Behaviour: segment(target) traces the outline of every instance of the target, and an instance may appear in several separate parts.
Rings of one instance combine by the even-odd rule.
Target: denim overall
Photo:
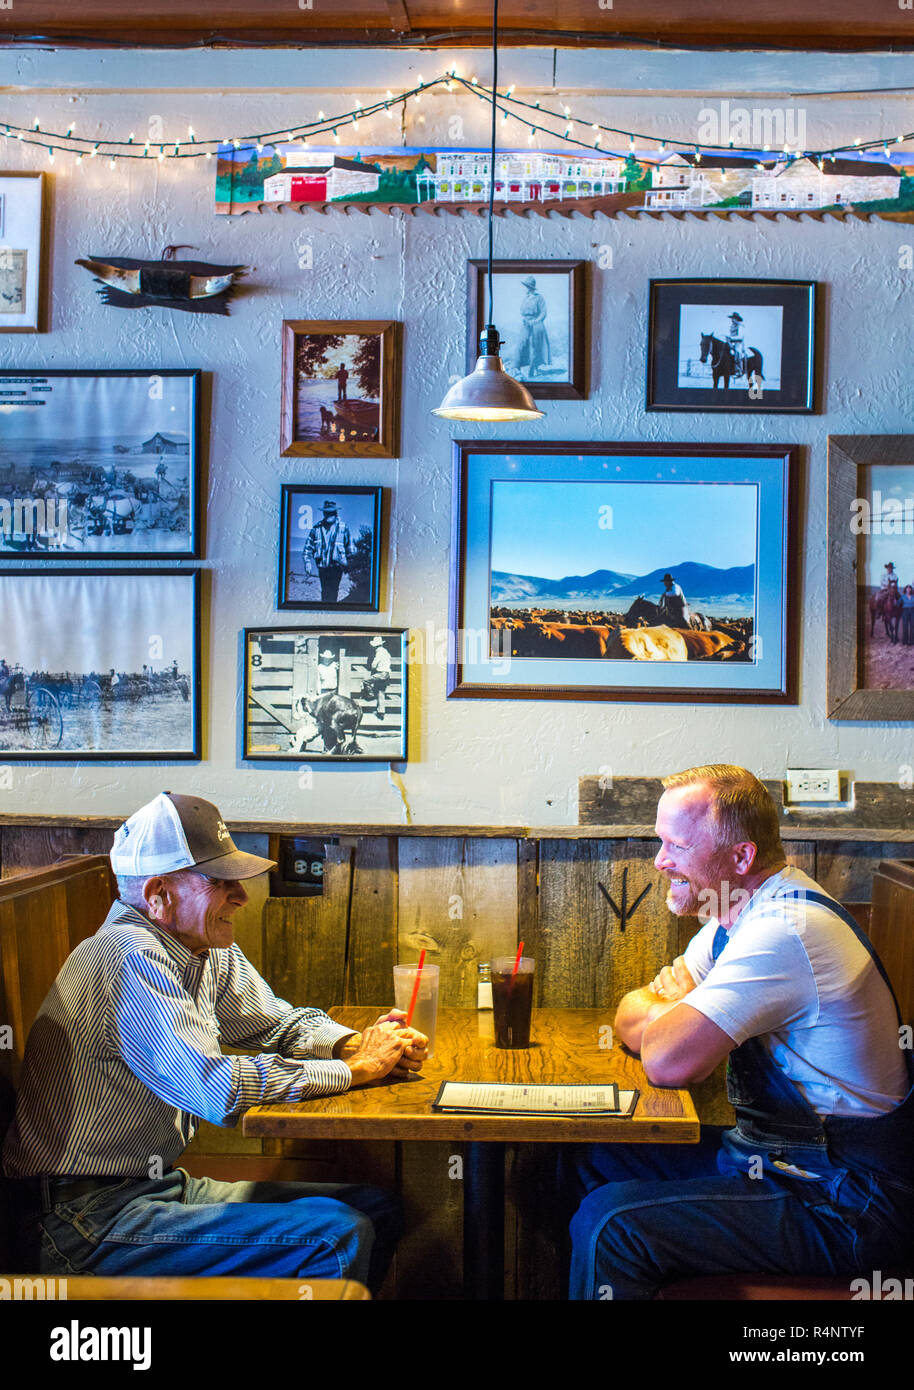
[[[758,1038],[748,1039],[730,1054],[727,1070],[727,1093],[737,1115],[737,1127],[724,1136],[724,1146],[735,1159],[741,1154],[761,1155],[766,1170],[784,1172],[783,1163],[818,1174],[825,1167],[833,1171],[868,1172],[914,1190],[914,1061],[910,1048],[903,1051],[911,1086],[900,1104],[885,1114],[860,1118],[837,1116],[820,1117],[778,1067]],[[891,993],[899,1026],[902,1022],[899,1007],[887,975],[871,944],[849,912],[840,904],[822,893],[800,892],[782,896],[820,905],[842,919],[869,954]]]
[[[574,1184],[580,1205],[572,1221],[571,1299],[649,1300],[664,1285],[692,1275],[740,1272],[834,1276],[898,1269],[914,1273],[914,1066],[910,1050],[904,1052],[911,1088],[890,1113],[862,1118],[818,1115],[778,1067],[758,1038],[748,1039],[730,1054],[726,1085],[738,1118],[735,1130],[703,1125],[698,1145],[627,1144],[595,1145],[584,1156],[567,1149],[562,1171]],[[823,894],[801,892],[789,895],[825,908],[842,919],[866,949],[891,990],[884,968],[856,922],[839,903]],[[714,944],[715,959],[727,942],[722,927]]]

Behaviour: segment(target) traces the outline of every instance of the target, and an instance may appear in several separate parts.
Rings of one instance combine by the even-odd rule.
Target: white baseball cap
[[[216,805],[197,797],[164,792],[129,817],[116,831],[110,857],[113,872],[118,876],[147,877],[191,869],[212,878],[234,880],[249,879],[274,867],[276,862],[237,850]]]

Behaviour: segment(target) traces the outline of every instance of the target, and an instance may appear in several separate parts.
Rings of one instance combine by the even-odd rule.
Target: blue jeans
[[[40,1240],[40,1273],[118,1276],[238,1276],[356,1279],[377,1293],[389,1265],[401,1227],[400,1204],[393,1195],[371,1186],[280,1182],[224,1182],[191,1176],[176,1168],[157,1180],[124,1179],[70,1200],[44,1201],[32,1214],[29,1246]]]
[[[839,1169],[817,1157],[815,1170],[820,1180],[775,1176],[767,1169],[760,1177],[749,1177],[720,1145],[724,1129],[703,1125],[699,1145],[623,1144],[566,1147],[561,1158],[564,1178],[580,1205],[571,1223],[572,1248],[570,1298],[580,1300],[649,1300],[663,1285],[691,1276],[737,1272],[791,1273],[824,1276],[892,1268],[912,1259],[911,1222],[914,1189],[896,1186],[872,1175]]]

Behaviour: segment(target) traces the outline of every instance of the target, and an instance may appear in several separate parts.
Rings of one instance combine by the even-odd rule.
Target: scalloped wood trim
[[[625,205],[623,199],[642,196],[621,194],[605,199],[579,199],[545,204],[538,202],[507,204],[493,209],[496,217],[534,215],[547,219],[554,217],[570,218],[576,213],[591,220],[598,215],[612,220],[620,217],[682,220],[687,218],[712,219],[774,220],[784,217],[791,221],[807,219],[819,222],[829,219],[840,221],[854,220],[869,222],[875,219],[906,223],[914,222],[914,210],[864,212],[852,207],[839,211],[831,209],[715,209],[656,210]],[[224,204],[224,215],[238,216],[250,212],[326,213],[335,211],[368,214],[374,210],[388,215],[469,216],[484,217],[488,215],[488,203],[434,203],[346,202],[260,202],[238,207],[229,212]]]

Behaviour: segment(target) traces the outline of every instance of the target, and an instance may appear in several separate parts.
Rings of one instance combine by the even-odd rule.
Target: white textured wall
[[[204,614],[204,760],[201,764],[15,765],[13,790],[0,790],[0,812],[97,814],[126,812],[165,787],[209,794],[229,817],[303,821],[370,821],[419,822],[560,824],[575,822],[577,777],[608,764],[616,775],[657,775],[700,761],[737,761],[773,778],[788,765],[839,766],[861,779],[893,780],[912,757],[912,725],[833,725],[826,719],[826,437],[831,433],[911,431],[912,272],[899,268],[899,247],[914,242],[914,227],[892,224],[509,218],[497,220],[496,256],[596,259],[601,244],[612,247],[613,269],[592,269],[591,398],[584,403],[548,402],[546,419],[531,427],[507,427],[521,439],[794,442],[807,446],[802,495],[800,703],[794,707],[610,704],[599,702],[445,700],[443,667],[413,668],[410,684],[410,758],[399,785],[384,766],[315,765],[312,790],[301,790],[295,766],[276,769],[240,762],[240,629],[246,625],[294,624],[297,615],[275,611],[279,490],[281,482],[380,483],[392,490],[391,524],[381,612],[352,621],[417,628],[447,624],[452,428],[429,414],[464,361],[465,261],[484,254],[485,223],[473,217],[252,214],[230,220],[213,215],[212,167],[136,167],[114,174],[98,159],[78,172],[55,165],[51,333],[27,338],[0,336],[0,365],[31,367],[201,367],[213,382],[205,495],[205,560],[212,586]],[[725,275],[817,279],[825,286],[824,414],[796,418],[646,414],[643,408],[648,280],[653,276]],[[279,457],[280,323],[285,318],[398,318],[404,322],[403,425],[400,460],[294,460]],[[3,58],[0,122],[41,114],[43,124],[109,135],[144,129],[150,113],[163,115],[168,133],[239,134],[350,104],[351,93],[320,93],[321,58],[300,56],[313,88],[305,93],[88,91],[94,85],[138,88],[163,69],[141,55],[59,55],[61,78],[31,54]],[[126,312],[101,306],[89,276],[72,262],[85,254],[156,255],[167,242],[192,243],[206,260],[248,262],[257,268],[225,319],[149,310]],[[586,92],[568,102],[597,118],[669,135],[690,130],[704,98],[614,97]],[[903,128],[901,109],[857,99],[810,107],[809,144]],[[429,100],[426,126],[410,125],[409,143],[443,136],[447,114],[465,112],[468,144],[485,137],[468,104]],[[378,54],[358,94],[402,82],[407,60]],[[0,151],[0,168],[47,167],[42,155],[9,144]],[[608,55],[575,55],[578,87],[595,87]],[[424,53],[410,64],[428,78],[455,57]],[[269,87],[271,55],[261,55],[251,85]],[[363,142],[386,143],[395,127],[379,120]],[[210,54],[207,80],[187,84],[216,87],[220,54]],[[524,53],[514,59],[519,71],[537,62],[545,72],[547,56]],[[820,86],[833,82],[820,54],[814,61]],[[312,243],[313,269],[300,269],[301,247]],[[486,438],[492,431],[466,425],[459,436]],[[716,55],[732,75],[735,55]]]

